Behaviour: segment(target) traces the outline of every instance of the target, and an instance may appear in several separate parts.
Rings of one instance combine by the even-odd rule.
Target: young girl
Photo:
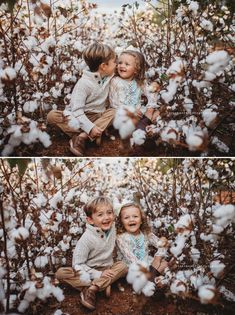
[[[156,93],[152,93],[148,90],[144,81],[145,73],[145,65],[146,63],[144,57],[140,52],[132,50],[127,50],[122,52],[118,60],[117,71],[118,75],[113,78],[111,82],[109,96],[110,106],[117,109],[119,107],[124,105],[128,107],[134,107],[139,118],[139,120],[135,128],[145,130],[148,125],[152,124],[156,119],[159,113],[156,109],[157,105]],[[144,93],[148,100],[145,113],[143,114],[141,110],[141,97]]]
[[[164,271],[171,263],[168,263],[164,258],[157,254],[154,258],[149,255],[149,246],[151,245],[157,248],[160,240],[157,236],[150,232],[150,228],[148,225],[146,217],[140,208],[138,204],[132,203],[128,203],[121,207],[119,215],[117,221],[117,237],[116,241],[117,245],[118,258],[126,263],[128,266],[132,263],[144,262],[150,265],[151,278],[153,279],[157,276],[160,276]]]

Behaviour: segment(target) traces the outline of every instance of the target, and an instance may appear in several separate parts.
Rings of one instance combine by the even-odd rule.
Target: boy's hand
[[[95,126],[91,129],[91,130],[89,134],[89,135],[92,139],[95,138],[100,137],[102,135],[102,131],[99,127]]]
[[[110,269],[106,269],[108,270],[104,270],[101,275],[103,277],[112,278],[114,276],[114,272]]]

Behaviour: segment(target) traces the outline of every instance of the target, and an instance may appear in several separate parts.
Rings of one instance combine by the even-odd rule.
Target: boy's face
[[[113,210],[111,206],[107,204],[102,204],[98,206],[96,212],[92,214],[92,216],[91,217],[87,217],[87,221],[88,223],[100,228],[104,231],[108,231],[111,227],[114,221],[114,214]]]
[[[102,63],[100,66],[101,74],[106,76],[110,76],[114,74],[117,64],[116,63],[116,58],[113,58],[109,60],[108,63]]]

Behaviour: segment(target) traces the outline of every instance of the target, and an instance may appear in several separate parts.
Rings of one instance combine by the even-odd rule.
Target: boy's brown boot
[[[84,154],[85,149],[86,139],[83,138],[78,135],[74,135],[70,141],[69,143],[70,145],[70,151],[76,156],[83,156]]]
[[[96,291],[93,290],[88,288],[84,288],[80,295],[81,297],[81,301],[82,305],[91,310],[95,310],[96,306]]]

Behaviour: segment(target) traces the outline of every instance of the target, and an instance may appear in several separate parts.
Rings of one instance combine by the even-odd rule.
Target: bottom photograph
[[[0,314],[44,314],[48,315],[117,314],[121,315],[130,314],[142,315],[161,314],[234,314],[235,302],[235,159],[169,158],[72,158],[66,159],[48,158],[7,159],[1,158],[0,166]]]

